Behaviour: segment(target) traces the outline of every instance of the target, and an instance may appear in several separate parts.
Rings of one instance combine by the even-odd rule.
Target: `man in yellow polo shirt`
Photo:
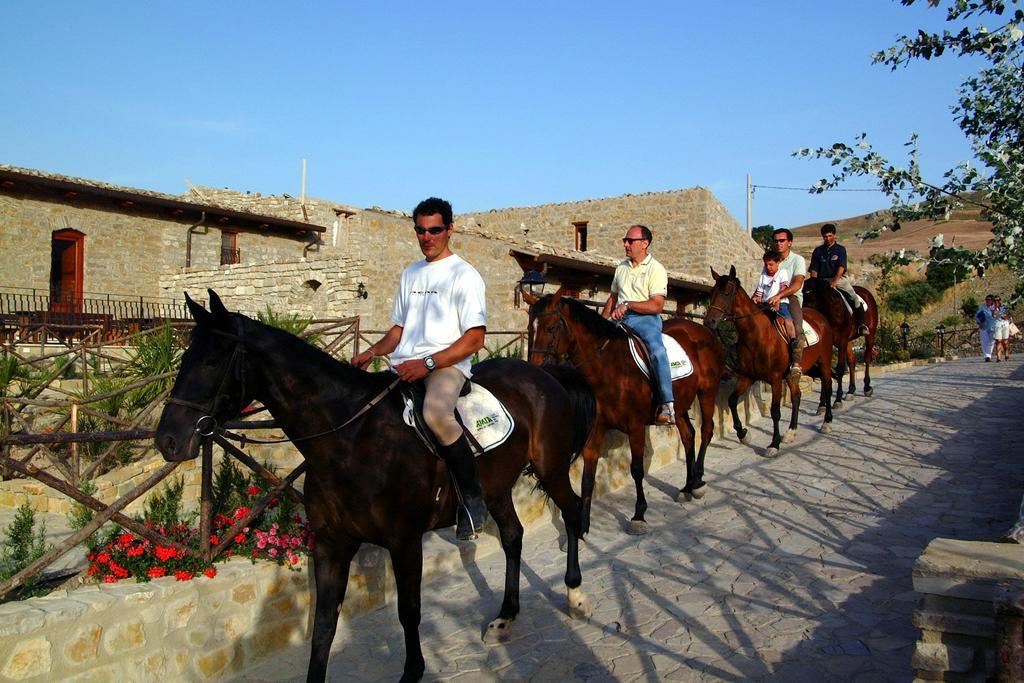
[[[662,321],[661,316],[667,294],[667,273],[664,267],[648,253],[653,237],[651,231],[643,225],[632,225],[622,240],[626,257],[616,268],[610,295],[602,311],[603,316],[627,325],[643,339],[647,346],[654,366],[651,371],[657,379],[657,390],[660,394],[660,405],[654,422],[660,425],[672,425],[675,420],[670,369],[666,351],[662,339]]]

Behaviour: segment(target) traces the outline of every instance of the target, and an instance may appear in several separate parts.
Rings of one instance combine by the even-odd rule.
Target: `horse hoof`
[[[815,414],[819,416],[824,414],[825,412],[825,407],[819,405]]]
[[[649,527],[646,521],[642,520],[630,520],[626,527],[626,532],[631,535],[646,535],[649,531]]]
[[[568,596],[568,608],[570,617],[577,620],[586,619],[590,617],[592,610],[589,596],[583,592],[579,587],[574,589],[569,589]]]
[[[797,434],[797,430],[792,429],[787,431],[783,437],[783,443],[792,443],[795,439]]]
[[[738,438],[740,443],[746,445],[750,445],[751,441],[750,435],[748,431],[744,430],[743,432],[737,433]]]
[[[705,483],[700,485],[701,486],[695,488],[690,491],[692,498],[698,500],[704,498],[707,491]]]
[[[768,447],[764,453],[763,457],[768,458],[776,458],[779,454],[779,449],[774,447]]]
[[[871,396],[873,393],[873,389],[869,388],[868,388],[864,390],[863,395],[867,397]]]
[[[832,427],[830,423],[824,423],[821,427],[820,432],[824,434],[828,434],[832,433]]]
[[[843,407],[843,403],[840,401],[838,401],[833,404],[832,409],[833,411],[841,409]],[[823,409],[822,412],[824,412]]]
[[[683,490],[681,489],[676,495],[674,500],[678,503],[690,502],[693,498],[692,492]]]
[[[504,618],[498,618],[488,624],[487,629],[483,637],[483,642],[490,645],[508,642],[511,638],[511,627],[514,619]]]

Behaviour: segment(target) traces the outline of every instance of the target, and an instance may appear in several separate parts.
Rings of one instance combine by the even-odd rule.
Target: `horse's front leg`
[[[350,563],[360,545],[359,541],[347,540],[342,543],[328,544],[324,542],[315,542],[313,550],[313,565],[316,600],[310,658],[306,680],[311,683],[325,681],[329,655],[336,631],[337,623],[347,587]]]
[[[752,380],[744,376],[738,376],[734,390],[728,398],[728,402],[731,413],[734,429],[740,443],[749,444],[750,442],[748,431],[743,426],[738,413],[738,403],[739,397],[747,391],[752,384]]]
[[[873,352],[874,352],[874,337],[873,334],[865,339],[864,354],[864,387],[863,392],[865,396],[871,396],[873,392],[871,387],[870,370]]]
[[[716,403],[718,394],[716,385],[715,390],[705,390],[698,398],[701,411],[701,442],[696,463],[696,472],[693,484],[692,494],[694,498],[703,498],[705,483],[703,479],[705,457],[707,449],[714,436]]]
[[[835,370],[836,388],[836,392],[835,399],[833,403],[833,409],[838,409],[842,406],[844,398],[843,382],[847,366],[847,350],[851,345],[847,342],[845,346],[836,347],[836,366]]]
[[[783,438],[783,443],[790,443],[794,441],[797,435],[799,412],[802,396],[800,381],[798,378],[788,378],[786,381],[789,389],[792,408],[790,422],[788,430]]]
[[[849,375],[848,389],[847,394],[848,398],[853,398],[856,393],[856,356],[852,342],[847,345],[847,368]]]
[[[676,425],[685,453],[686,477],[684,486],[676,496],[676,502],[682,502],[691,499],[695,480],[697,479],[697,466],[695,454],[695,431],[687,411],[676,410]]]
[[[605,435],[607,428],[603,420],[598,419],[587,442],[584,447],[582,455],[583,459],[583,469],[580,489],[581,493],[580,510],[580,537],[585,536],[589,531],[591,506],[598,462]]]
[[[626,527],[627,534],[640,535],[648,533],[649,529],[644,517],[648,506],[644,492],[643,482],[645,474],[644,469],[644,460],[646,441],[646,434],[645,423],[638,419],[630,426],[628,437],[631,455],[630,471],[636,487],[636,495],[635,514]]]
[[[422,679],[425,668],[419,637],[419,627],[421,616],[422,540],[419,536],[403,540],[389,549],[396,582],[399,619],[403,628],[406,651],[406,657],[401,682],[409,683]]]
[[[771,415],[773,426],[773,437],[771,442],[763,456],[771,458],[778,455],[781,442],[781,436],[779,426],[781,418],[781,405],[782,389],[783,383],[780,377],[776,377],[772,379],[771,389],[772,387]]]
[[[485,643],[494,644],[507,641],[511,636],[511,627],[520,609],[519,596],[523,527],[515,511],[510,489],[497,505],[491,506],[490,511],[497,525],[506,561],[505,583],[504,596],[499,613],[495,619],[489,623],[483,639]],[[569,529],[567,524],[566,530],[572,543],[575,538],[576,529]]]

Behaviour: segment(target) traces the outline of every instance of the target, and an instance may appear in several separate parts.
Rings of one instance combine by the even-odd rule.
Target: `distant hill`
[[[799,253],[809,255],[815,246],[821,243],[820,228],[824,223],[832,223],[838,226],[840,242],[846,247],[849,258],[854,261],[863,261],[873,254],[905,249],[927,254],[932,237],[939,233],[943,234],[946,247],[953,244],[975,250],[983,249],[992,238],[992,224],[980,218],[980,209],[976,207],[966,207],[953,213],[948,221],[916,221],[903,224],[900,230],[883,232],[880,237],[859,243],[855,235],[879,224],[888,212],[879,211],[848,218],[826,220],[793,228],[795,245]]]

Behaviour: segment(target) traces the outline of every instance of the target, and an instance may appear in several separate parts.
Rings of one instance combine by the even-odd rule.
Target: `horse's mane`
[[[358,381],[373,388],[378,382],[383,385],[395,378],[390,372],[367,372],[354,367],[349,362],[339,360],[315,345],[291,333],[238,313],[232,313],[241,319],[243,324],[252,324],[276,344],[282,346],[282,352],[287,354],[292,362],[317,369],[318,374],[334,376],[346,381]]]
[[[601,338],[627,335],[621,328],[584,304],[574,298],[562,296],[561,302],[567,305],[574,319],[578,321],[587,330],[595,336]]]

